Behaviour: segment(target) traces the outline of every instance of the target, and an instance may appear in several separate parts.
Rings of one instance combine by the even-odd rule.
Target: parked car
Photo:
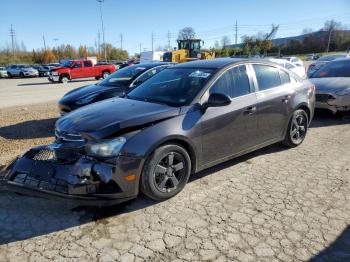
[[[0,67],[0,78],[4,78],[8,77],[7,71],[5,67]]]
[[[349,54],[345,53],[337,53],[339,54],[335,54],[324,56],[320,58],[316,61],[317,62],[312,64],[308,66],[307,76],[309,77],[324,65],[336,59],[344,58],[349,57]]]
[[[316,54],[308,54],[306,58],[307,61],[311,61],[319,59],[320,56]]]
[[[96,80],[107,77],[112,73],[116,71],[115,65],[104,65],[94,66],[91,60],[70,60],[64,64],[60,67],[56,67],[50,70],[49,76],[48,80],[52,82],[56,82],[67,83],[69,80],[81,78],[95,77]]]
[[[282,57],[282,59],[284,59],[297,66],[304,66],[303,61],[297,57],[291,56],[290,57],[286,56],[287,57]]]
[[[7,69],[7,73],[9,78],[11,78],[17,76],[22,77],[20,78],[29,77],[37,77],[39,74],[37,70],[32,67],[28,65],[10,65]]]
[[[296,74],[300,77],[304,79],[306,78],[306,71],[304,67],[305,66],[297,66],[288,61],[284,59],[267,59],[270,61],[279,64],[285,68],[292,71],[292,72]]]
[[[40,77],[48,76],[50,69],[48,66],[37,65],[33,65],[32,67],[37,70],[38,70],[39,76]]]
[[[112,74],[102,81],[96,84],[81,87],[73,90],[64,95],[59,102],[60,115],[64,115],[76,109],[89,104],[109,98],[123,95],[151,77],[169,66],[169,63],[153,63],[149,64],[144,64],[141,66],[137,65],[128,67],[120,70]]]
[[[335,113],[339,111],[350,111],[350,58],[343,58],[332,61],[323,66],[311,76],[310,81],[315,84],[316,88],[316,108],[327,109]]]
[[[174,196],[184,188],[191,174],[238,156],[281,141],[287,146],[294,147],[300,145],[306,136],[309,124],[313,116],[315,99],[314,86],[309,82],[303,80],[276,64],[260,60],[227,59],[203,60],[185,63],[165,69],[140,85],[123,98],[111,98],[81,108],[59,119],[55,124],[56,144],[34,148],[15,161],[0,178],[4,189],[35,195],[49,195],[77,201],[81,204],[102,205],[114,204],[135,198],[141,192],[154,200],[164,200]]]

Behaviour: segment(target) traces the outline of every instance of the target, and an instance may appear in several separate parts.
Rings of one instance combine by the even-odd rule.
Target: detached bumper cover
[[[327,109],[332,111],[335,113],[338,111],[350,111],[350,95],[342,95],[342,96],[334,94],[329,94],[325,93],[327,94],[317,94],[316,97],[316,108]]]
[[[98,161],[76,153],[68,152],[64,152],[65,149],[53,149],[52,146],[43,146],[32,149],[16,160],[10,165],[0,177],[0,190],[5,190],[37,196],[69,199],[81,205],[111,205],[126,201],[135,198],[138,193],[138,183],[142,160],[137,158],[122,157],[118,157],[113,164]],[[60,157],[66,154],[66,159]]]

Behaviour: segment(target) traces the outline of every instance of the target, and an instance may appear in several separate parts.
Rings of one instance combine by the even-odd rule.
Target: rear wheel
[[[98,80],[102,77],[99,76],[96,76],[95,79]]]
[[[283,142],[283,144],[289,147],[295,147],[301,144],[304,140],[306,136],[308,127],[308,117],[307,113],[303,110],[299,109],[294,112],[292,117],[289,123],[285,138]]]
[[[107,78],[110,74],[108,71],[104,71],[102,75],[103,80],[104,79]]]
[[[190,158],[186,150],[180,146],[172,144],[162,146],[155,150],[153,154],[147,159],[141,177],[141,190],[144,194],[153,199],[159,201],[168,199],[179,193],[185,186],[190,176],[191,164]]]

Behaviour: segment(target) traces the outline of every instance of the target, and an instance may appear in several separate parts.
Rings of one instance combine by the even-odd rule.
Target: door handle
[[[247,108],[244,112],[245,114],[250,115],[255,113],[257,109],[256,106],[251,106]]]

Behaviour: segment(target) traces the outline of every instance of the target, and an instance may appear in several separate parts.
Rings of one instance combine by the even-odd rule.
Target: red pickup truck
[[[80,78],[84,78],[93,77],[97,80],[101,78],[106,78],[110,74],[116,71],[116,67],[113,65],[102,65],[94,66],[91,60],[71,60],[60,66],[50,70],[48,80],[52,82],[57,82],[66,83],[70,80]]]

